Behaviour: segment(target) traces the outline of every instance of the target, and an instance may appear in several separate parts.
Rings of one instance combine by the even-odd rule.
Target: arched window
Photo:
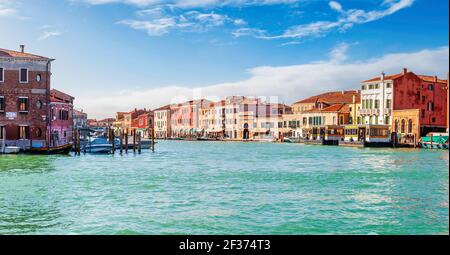
[[[398,133],[399,129],[399,121],[397,120],[395,120],[395,132]]]
[[[405,131],[406,121],[403,119],[402,118],[401,125],[401,133],[405,133]]]
[[[412,119],[409,119],[408,124],[408,133],[412,134],[410,133],[412,133],[413,123]]]

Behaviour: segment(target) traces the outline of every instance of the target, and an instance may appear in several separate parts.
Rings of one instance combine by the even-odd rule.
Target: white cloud
[[[218,14],[213,12],[205,13],[197,11],[190,11],[179,13],[178,14],[176,9],[167,6],[165,7],[159,7],[137,11],[137,16],[141,19],[135,19],[119,21],[118,24],[124,24],[134,29],[146,31],[151,36],[160,36],[168,33],[172,30],[178,29],[182,31],[197,32],[204,32],[210,30],[211,28],[223,26],[227,23],[242,24],[246,21],[240,20],[235,20],[225,15]]]
[[[332,51],[330,53],[331,61],[334,62],[341,62],[346,60],[347,58],[347,53],[349,46],[349,44],[347,43],[342,43],[333,48]]]
[[[448,71],[449,61],[449,46],[433,49],[428,49],[415,52],[389,54],[378,58],[368,59],[363,61],[343,62],[335,61],[345,59],[345,51],[349,48],[340,43],[330,54],[331,59],[322,61],[290,66],[273,67],[269,66],[256,67],[249,71],[250,78],[240,81],[218,84],[192,89],[180,86],[171,86],[145,90],[140,89],[119,94],[111,94],[89,98],[84,95],[77,100],[77,105],[84,108],[92,117],[104,117],[113,116],[115,111],[127,111],[136,107],[155,108],[171,102],[201,97],[220,98],[230,95],[278,96],[282,102],[289,103],[319,93],[326,91],[350,89],[359,89],[360,81],[377,76],[383,71],[388,74],[399,73],[405,67],[419,74],[438,75],[445,78]]]
[[[306,24],[299,25],[288,28],[282,34],[269,36],[259,37],[257,38],[268,39],[286,39],[323,36],[332,31],[337,30],[344,31],[350,28],[356,24],[362,24],[374,21],[393,14],[398,11],[411,6],[415,0],[385,0],[382,4],[383,9],[377,10],[367,11],[359,9],[353,9],[345,10],[340,3],[333,1],[329,2],[329,7],[340,13],[340,17],[335,21],[316,21]]]
[[[341,4],[335,1],[330,1],[329,4],[330,8],[331,8],[336,11],[341,12],[343,11],[342,6]]]
[[[43,31],[38,39],[40,41],[45,40],[51,37],[54,37],[62,35],[62,32],[57,30],[54,30],[50,31]]]
[[[16,16],[17,12],[17,11],[13,6],[13,2],[12,2],[9,0],[0,0],[0,17],[3,17]]]

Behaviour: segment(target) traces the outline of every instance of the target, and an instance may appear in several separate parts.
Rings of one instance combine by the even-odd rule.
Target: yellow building
[[[392,125],[391,130],[396,133],[398,138],[398,142],[402,144],[412,144],[416,143],[420,138],[420,109],[408,109],[406,110],[394,110],[392,116]]]

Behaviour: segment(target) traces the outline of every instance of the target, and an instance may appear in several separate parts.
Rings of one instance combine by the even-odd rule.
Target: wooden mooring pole
[[[112,151],[113,156],[115,153],[115,134],[114,129],[111,129],[111,137]]]
[[[136,132],[135,128],[132,132],[133,140],[133,153],[136,153]]]
[[[125,153],[128,153],[128,129],[126,129],[125,136]]]
[[[138,132],[138,153],[141,154],[141,148],[142,150],[141,145],[141,134],[142,133]]]
[[[122,156],[123,152],[123,141],[124,131],[122,130],[120,130],[120,153]]]

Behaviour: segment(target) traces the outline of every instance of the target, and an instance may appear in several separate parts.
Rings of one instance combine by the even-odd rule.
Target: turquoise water
[[[140,155],[129,154],[122,157],[118,155],[52,156],[0,156],[0,234],[449,234],[449,151],[365,149],[288,144],[199,142],[168,141],[157,143],[156,153],[146,152]]]

